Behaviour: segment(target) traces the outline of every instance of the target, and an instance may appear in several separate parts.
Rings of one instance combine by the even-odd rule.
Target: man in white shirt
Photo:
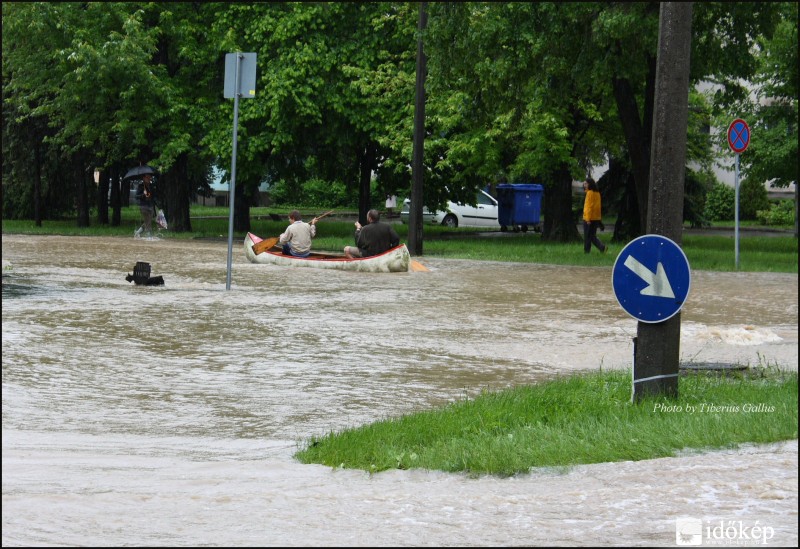
[[[290,224],[285,231],[279,237],[279,245],[281,245],[284,254],[300,257],[306,257],[310,254],[311,248],[311,241],[316,235],[316,226],[317,218],[315,217],[309,224],[302,221],[301,215],[298,210],[293,210],[289,215]]]

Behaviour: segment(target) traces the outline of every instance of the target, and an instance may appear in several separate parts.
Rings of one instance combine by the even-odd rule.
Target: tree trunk
[[[197,187],[193,185],[194,180],[188,170],[188,165],[184,176],[180,181],[183,183],[179,185],[179,191],[175,204],[168,204],[170,215],[179,231],[192,231],[190,210],[192,201],[194,197],[194,192]],[[249,206],[247,212],[247,231],[251,228]],[[168,221],[171,218],[167,217]]]
[[[662,235],[680,245],[682,229],[687,127],[691,40],[692,2],[662,2],[659,25],[659,41],[654,110],[649,201],[646,229],[648,233]],[[678,388],[680,333],[680,312],[660,323],[638,323],[634,360],[634,399],[638,400],[649,394],[661,394],[678,397]]]
[[[646,133],[641,121],[637,104],[631,85],[626,79],[618,79],[613,77],[612,84],[619,116],[630,157],[635,184],[635,195],[638,205],[639,221],[635,224],[641,227],[646,226],[647,207],[649,180],[650,158],[650,135]],[[630,209],[627,213],[633,213]],[[626,223],[632,226],[634,223]]]
[[[374,163],[374,148],[371,144],[363,147],[359,155],[359,222],[363,225],[367,225],[367,213],[371,207],[370,186],[371,182],[372,170]]]
[[[635,182],[632,172],[617,158],[612,157],[609,161],[609,168],[598,183],[602,182],[601,191],[605,188],[607,194],[620,195],[617,204],[617,217],[614,228],[613,241],[626,243],[642,234]]]
[[[114,188],[118,188],[118,200],[112,200],[112,214],[111,225],[117,227],[121,225],[121,209],[123,205],[129,205],[130,187],[130,181],[122,182],[120,173],[121,167],[119,164],[113,164],[110,169],[110,185]]]
[[[550,184],[545,186],[543,210],[544,221],[542,235],[542,240],[565,242],[581,241],[572,207],[572,178],[569,168],[565,163],[558,170],[551,174]]]
[[[193,193],[193,180],[189,171],[189,164],[188,157],[185,152],[178,157],[175,164],[169,173],[170,184],[165,186],[165,198],[160,206],[164,209],[170,231],[178,232],[191,231],[190,207]],[[243,232],[250,230],[249,203],[246,198],[245,185],[237,182],[236,196],[234,206],[234,227]],[[246,220],[239,217],[245,216]],[[240,226],[245,228],[239,229]]]
[[[241,233],[247,232],[251,230],[250,217],[250,195],[248,192],[249,187],[245,181],[237,182],[234,209],[234,230]]]
[[[109,188],[110,190],[110,202],[112,207],[119,202],[119,188],[112,183],[109,186],[109,171],[103,169],[98,172],[98,185],[96,197],[97,205],[97,222],[102,225],[107,225],[109,221],[108,209],[109,205]]]
[[[798,215],[800,212],[800,200],[798,200],[798,185],[795,181],[795,218],[794,233],[794,237],[797,238],[798,236]]]
[[[34,146],[35,169],[34,184],[34,217],[36,227],[42,227],[41,200],[41,173],[42,169],[41,154],[41,146],[38,140]]]
[[[93,183],[93,171],[91,166],[86,166],[81,154],[80,161],[78,164],[80,171],[78,175],[79,180],[78,185],[77,208],[77,227],[90,227],[89,200],[89,190]]]
[[[641,117],[633,88],[627,79],[612,76],[612,87],[624,135],[629,153],[635,185],[633,189],[638,208],[630,208],[627,215],[633,215],[633,211],[638,211],[639,217],[638,221],[628,220],[622,222],[632,228],[636,226],[646,228],[648,203],[650,162],[650,151],[652,135],[656,68],[656,57],[647,54],[647,63],[648,69],[644,97],[644,106]],[[637,237],[642,233],[631,235]]]

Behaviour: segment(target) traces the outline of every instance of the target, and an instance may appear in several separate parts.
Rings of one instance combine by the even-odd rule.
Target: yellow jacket
[[[583,220],[587,222],[596,221],[602,221],[601,208],[601,196],[599,192],[590,190],[587,190],[585,198],[583,214]]]

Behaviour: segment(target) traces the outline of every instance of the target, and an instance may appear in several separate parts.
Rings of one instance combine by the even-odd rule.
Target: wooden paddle
[[[279,240],[279,237],[274,237],[265,239],[253,245],[252,248],[255,254],[258,254],[268,250],[276,246]]]
[[[325,217],[335,212],[333,211],[335,210],[331,210],[321,215],[316,217],[317,221],[318,221],[324,217]]]

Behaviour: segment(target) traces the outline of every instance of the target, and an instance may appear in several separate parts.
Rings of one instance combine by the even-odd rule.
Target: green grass
[[[572,243],[544,242],[537,234],[518,238],[438,239],[424,240],[424,256],[482,260],[507,261],[584,266],[612,266],[623,247],[622,243],[612,243],[609,236],[601,234],[600,239],[610,247],[607,254],[601,254],[595,249],[588,255],[584,253],[582,242]],[[783,237],[751,237],[740,239],[739,252],[739,270],[745,272],[798,272],[797,240],[791,236]],[[685,236],[681,245],[693,270],[724,271],[735,271],[735,242],[730,238],[722,236]]]
[[[299,461],[374,472],[413,468],[505,476],[527,472],[536,467],[559,467],[585,464],[670,457],[686,451],[737,447],[746,443],[767,443],[798,438],[798,394],[797,373],[771,368],[755,368],[733,375],[694,373],[680,378],[678,399],[650,398],[631,403],[631,371],[602,371],[564,377],[534,385],[481,394],[476,398],[455,402],[440,409],[419,412],[313,438],[294,455]]]
[[[739,270],[746,272],[798,272],[798,240],[792,236],[768,237],[754,237],[739,238]],[[682,243],[682,247],[692,268],[711,271],[735,271],[735,241],[732,237],[720,236],[684,236]]]
[[[624,244],[611,242],[612,230],[599,233],[599,238],[610,246],[608,254],[599,254],[595,248],[589,255],[583,253],[582,240],[571,243],[546,242],[535,232],[511,234],[495,238],[469,237],[481,230],[463,228],[452,230],[435,226],[425,226],[423,234],[423,254],[418,259],[424,261],[425,257],[539,263],[545,264],[587,266],[612,266]],[[739,238],[739,272],[798,272],[798,241],[792,235]],[[2,220],[3,234],[45,234],[130,237],[141,221],[138,207],[125,207],[121,213],[121,224],[116,227],[94,223],[88,228],[78,228],[74,220],[44,221],[41,227],[36,227],[32,221]],[[735,271],[735,240],[729,236],[704,236],[686,235],[682,240],[681,246],[693,270],[720,271]],[[162,238],[190,239],[201,238],[227,239],[229,230],[228,208],[193,206],[191,210],[192,232],[161,231]],[[320,222],[314,248],[321,251],[341,251],[353,242],[353,222],[326,218]],[[285,216],[291,208],[260,208],[251,208],[251,231],[262,237],[276,236],[285,230],[288,223],[286,219],[275,221],[270,218],[269,213]],[[402,241],[407,242],[408,226],[399,223],[395,227]],[[301,209],[306,219],[324,212]],[[234,232],[234,239],[239,243],[244,237],[244,233]]]

